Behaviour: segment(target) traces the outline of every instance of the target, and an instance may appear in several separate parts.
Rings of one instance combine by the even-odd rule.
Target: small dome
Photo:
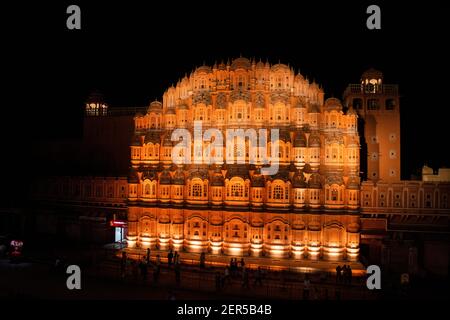
[[[231,64],[231,69],[233,70],[240,69],[244,69],[248,70],[251,69],[251,63],[249,59],[243,57],[239,57],[241,58],[234,59]]]
[[[166,115],[175,115],[176,113],[174,108],[168,108],[166,112]]]
[[[158,113],[162,111],[162,103],[156,100],[152,102],[151,102],[148,109],[149,112],[156,112]]]
[[[286,182],[289,180],[289,171],[285,168],[280,168],[276,174],[272,176],[270,176],[270,180],[274,181],[275,180],[280,179],[278,180],[282,180]]]
[[[177,169],[174,174],[173,178],[172,179],[172,184],[179,185],[184,185],[185,183],[185,176],[183,170],[179,169]]]
[[[249,178],[249,174],[248,169],[246,166],[238,165],[234,164],[229,166],[226,174],[226,178],[229,179],[233,178],[234,177],[240,177],[244,179],[244,180]]]
[[[288,66],[284,64],[278,63],[279,64],[275,64],[271,67],[271,71],[273,72],[280,71],[290,72],[290,70]]]
[[[254,187],[264,187],[265,185],[265,180],[263,176],[259,174],[255,174],[252,178],[251,182],[251,186]]]
[[[97,103],[104,104],[105,102],[104,96],[103,95],[100,91],[96,90],[94,90],[88,97],[86,101],[86,103]]]
[[[203,73],[211,73],[212,71],[210,67],[205,65],[198,67],[195,71],[194,73],[196,74]]]
[[[202,179],[202,180],[207,178],[206,174],[203,170],[195,169],[189,174],[189,179],[199,178]]]
[[[213,176],[211,183],[211,186],[224,186],[224,179],[222,175],[223,174],[217,173]]]
[[[362,74],[361,80],[368,79],[383,79],[383,73],[380,71],[373,68],[371,68],[367,70]]]
[[[145,179],[153,180],[157,180],[157,175],[155,171],[153,170],[146,170],[143,172],[142,179],[143,180],[147,180]]]
[[[265,65],[260,59],[258,63],[256,63],[256,69],[264,69],[265,67]]]
[[[320,147],[321,145],[320,136],[316,133],[312,134],[311,134],[309,138],[308,145],[310,147]]]
[[[313,173],[310,178],[308,182],[309,188],[314,189],[321,189],[321,179],[319,174],[315,173]]]
[[[226,65],[222,60],[222,62],[218,64],[217,68],[220,70],[226,70]]]
[[[159,179],[159,183],[162,185],[166,185],[171,184],[171,176],[169,171],[168,170],[164,170],[161,174]]]
[[[293,162],[291,162],[289,166],[289,171],[292,172],[296,172],[297,170],[297,169]]]
[[[308,173],[308,174],[313,172],[313,171],[309,163],[306,163],[304,167],[303,166],[303,171],[304,173]]]
[[[336,98],[329,98],[325,101],[324,105],[324,109],[328,111],[334,110],[338,111],[342,111],[342,107],[343,109],[341,102]]]
[[[293,188],[307,188],[307,184],[304,177],[303,173],[301,171],[297,171],[294,176],[293,175],[292,182]]]
[[[294,148],[297,147],[305,147],[307,146],[307,142],[305,134],[302,132],[297,132],[297,133],[295,137],[294,144]]]

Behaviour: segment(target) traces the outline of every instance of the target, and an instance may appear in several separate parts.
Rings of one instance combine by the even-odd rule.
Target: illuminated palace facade
[[[357,126],[357,112],[350,106],[346,109],[337,98],[324,99],[324,92],[317,84],[296,73],[288,65],[263,63],[240,57],[229,63],[200,67],[166,91],[161,102],[153,101],[146,112],[136,115],[134,136],[131,146],[131,171],[128,180],[128,246],[144,248],[156,246],[160,248],[232,255],[243,255],[335,260],[357,260],[360,246],[360,139]],[[267,148],[252,144],[249,139],[235,140],[231,147],[225,143],[228,129],[258,130],[262,128],[269,130]],[[172,133],[175,128],[184,128],[192,132],[192,142],[180,151],[190,160],[183,164],[175,164],[172,159],[172,152],[178,142],[172,141]],[[224,144],[222,148],[208,148],[215,138],[194,141],[194,124],[198,121],[202,123],[202,133],[211,128],[217,129],[223,134]],[[275,174],[264,176],[262,157],[279,166]],[[208,165],[207,160],[213,156],[211,149],[224,159]],[[271,129],[279,129],[278,139],[269,138]],[[238,163],[230,163],[229,159],[236,159]],[[251,161],[252,155],[256,155],[256,161]]]

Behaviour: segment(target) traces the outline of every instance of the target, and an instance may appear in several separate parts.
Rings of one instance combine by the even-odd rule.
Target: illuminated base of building
[[[322,250],[323,256],[326,260],[333,261],[338,261],[343,260],[343,259],[345,255],[345,248],[343,247],[323,247]]]
[[[155,247],[162,250],[170,249],[189,252],[204,252],[234,256],[261,256],[279,258],[287,258],[335,261],[346,259],[352,261],[357,261],[359,253],[359,218],[358,214],[338,213],[340,214],[318,211],[301,213],[293,212],[284,212],[280,213],[197,209],[130,206],[128,217],[128,248],[138,247],[142,248]]]
[[[223,250],[222,252],[227,255],[236,256],[245,256],[249,255],[250,251],[249,252],[251,245],[250,243],[230,242],[224,242],[223,245]]]
[[[176,251],[183,251],[195,253],[206,252],[219,255],[240,256],[244,256],[282,258],[306,259],[311,260],[341,261],[345,260],[352,261],[358,261],[359,248],[332,247],[322,246],[296,246],[269,244],[261,244],[257,245],[250,243],[245,244],[239,243],[234,243],[192,240],[166,239],[152,242],[145,239],[138,241],[128,240],[128,247],[133,248],[137,247],[144,248],[157,248],[160,250],[167,250],[172,249]]]
[[[189,252],[194,252],[198,253],[203,252],[207,252],[208,250],[212,245],[209,241],[205,240],[185,240],[184,243],[184,248]]]

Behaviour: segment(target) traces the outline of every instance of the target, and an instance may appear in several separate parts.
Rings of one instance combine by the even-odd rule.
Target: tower
[[[85,104],[85,115],[88,116],[106,116],[107,114],[108,106],[105,102],[103,95],[98,91],[95,91],[90,94]]]
[[[361,158],[361,167],[366,178],[375,181],[381,180],[386,181],[397,181],[401,179],[400,164],[400,118],[398,84],[384,84],[383,79],[383,73],[374,69],[370,69],[363,73],[359,84],[349,84],[344,92],[343,99],[346,106],[353,107],[362,121],[363,143],[367,149],[366,158],[363,151]]]

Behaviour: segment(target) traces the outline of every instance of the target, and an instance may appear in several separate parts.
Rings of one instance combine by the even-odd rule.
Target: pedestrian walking
[[[341,300],[341,292],[339,288],[336,288],[335,293],[335,299],[337,300]]]
[[[304,300],[308,300],[309,298],[310,285],[310,281],[308,275],[305,275],[304,283],[303,294],[303,298]]]
[[[227,281],[225,282],[231,283],[230,270],[230,269],[228,266],[226,269],[225,267],[224,274],[224,282]]]
[[[121,260],[120,265],[121,278],[125,278],[126,273],[127,257],[126,252],[122,252],[122,256]]]
[[[348,278],[348,284],[351,284],[352,278],[352,270],[350,266],[350,264],[347,268]]]
[[[155,284],[157,283],[159,279],[160,268],[156,263],[153,267],[153,279]]]
[[[201,269],[205,268],[205,264],[206,256],[204,252],[203,251],[200,255],[200,268],[203,268]]]
[[[139,265],[140,271],[141,271],[141,275],[143,283],[145,283],[147,279],[147,264],[145,260],[143,258]]]
[[[180,286],[181,278],[181,272],[179,263],[176,263],[174,268],[176,284],[178,286]]]
[[[244,258],[241,258],[240,265],[240,266],[243,270],[245,267],[245,265]]]
[[[215,281],[216,291],[220,291],[221,287],[221,276],[219,272],[216,272],[215,275]]]
[[[138,279],[138,263],[134,260],[132,260],[131,263],[131,267],[134,281],[137,281]]]
[[[259,265],[258,268],[257,268],[255,276],[254,285],[259,284],[257,285],[262,285],[262,275],[261,268]]]
[[[244,266],[242,273],[242,287],[248,289],[249,287],[249,276],[248,271]]]
[[[327,300],[329,299],[328,288],[325,287],[323,293],[323,300]]]
[[[339,264],[336,268],[336,283],[337,283],[341,282],[342,272],[342,268]]]
[[[168,266],[170,267],[172,265],[172,261],[174,256],[171,248],[170,250],[167,257],[168,259]]]
[[[349,266],[345,265],[343,266],[342,277],[342,283],[347,284],[348,282],[348,273],[349,269],[348,271]]]
[[[151,256],[151,252],[150,248],[147,248],[146,258],[146,262],[148,266],[150,263]]]

